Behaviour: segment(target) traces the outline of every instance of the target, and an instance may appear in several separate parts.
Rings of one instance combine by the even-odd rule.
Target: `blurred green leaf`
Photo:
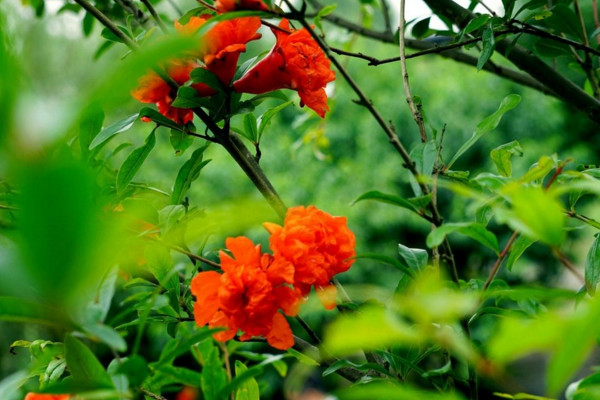
[[[385,368],[378,364],[374,363],[357,363],[343,359],[333,362],[322,374],[323,377],[330,375],[343,368],[352,368],[363,372],[376,371],[380,373],[385,375],[392,376]]]
[[[117,369],[117,373],[126,375],[131,386],[134,387],[139,387],[146,378],[146,377],[150,375],[150,370],[145,359],[137,354],[122,360]]]
[[[84,159],[88,156],[90,145],[92,141],[98,135],[101,130],[105,115],[101,107],[95,104],[91,104],[83,113],[79,127],[79,140],[81,152]]]
[[[316,16],[315,16],[313,20],[315,25],[323,32],[323,28],[321,23],[321,19],[330,14],[337,8],[337,4],[332,4],[324,7],[319,10]]]
[[[254,113],[250,112],[250,113],[245,114],[243,119],[244,125],[244,129],[240,131],[240,134],[245,137],[253,143],[258,143],[259,140],[258,133],[257,119]]]
[[[510,94],[503,99],[497,111],[487,117],[477,125],[476,129],[471,138],[462,145],[449,163],[447,164],[446,169],[449,169],[454,164],[456,160],[478,141],[484,134],[496,128],[500,122],[505,113],[516,107],[521,102],[521,96],[514,94]]]
[[[536,242],[536,241],[529,238],[525,236],[520,235],[515,241],[512,246],[510,253],[507,259],[506,266],[509,271],[511,271],[516,261],[519,259],[526,249]]]
[[[169,365],[163,365],[159,371],[163,374],[175,380],[175,382],[179,382],[185,385],[194,386],[198,385],[204,375],[204,368],[202,373],[197,372],[191,369],[183,367],[177,367]],[[210,398],[205,392],[206,399]]]
[[[507,177],[511,177],[512,173],[512,169],[511,158],[514,155],[521,157],[524,154],[520,145],[517,141],[512,141],[512,142],[504,144],[498,147],[491,151],[490,156],[496,167],[499,173],[503,176]]]
[[[598,233],[587,255],[585,267],[585,278],[586,288],[588,292],[591,296],[595,295],[596,290],[597,286],[600,281],[600,236]]]
[[[180,130],[171,129],[169,138],[171,145],[175,151],[175,154],[178,156],[183,154],[187,148],[188,148],[192,145],[194,141],[194,137]]]
[[[127,344],[124,339],[119,333],[109,326],[102,324],[97,323],[89,324],[81,326],[86,333],[91,338],[102,342],[108,346],[112,349],[121,352],[125,352],[127,349]]]
[[[422,389],[412,387],[406,384],[398,384],[390,382],[373,382],[368,384],[353,385],[336,392],[336,397],[342,400],[372,400],[376,399],[395,400],[464,400],[464,397],[458,393],[450,392],[443,393],[427,391]]]
[[[358,259],[369,259],[378,261],[393,266],[404,273],[413,278],[415,277],[415,272],[398,260],[392,257],[377,253],[362,253],[357,255],[353,258]]]
[[[179,294],[179,280],[177,273],[174,269],[174,264],[169,250],[163,246],[159,246],[155,244],[147,246],[144,253],[149,271],[156,277],[162,287],[178,296]]]
[[[198,178],[201,171],[211,160],[203,160],[203,155],[208,146],[207,144],[195,150],[192,154],[189,160],[184,163],[178,172],[174,185],[171,197],[171,204],[181,204],[188,190],[190,189],[192,182]]]
[[[155,130],[154,129],[146,139],[145,145],[142,146],[133,150],[121,166],[117,175],[116,184],[117,192],[123,192],[123,191],[135,176],[154,147],[156,142]]]
[[[483,44],[481,53],[478,59],[477,66],[477,70],[481,70],[490,58],[492,56],[495,46],[495,39],[492,22],[483,29],[482,38],[482,44]]]
[[[427,177],[432,175],[433,170],[437,155],[437,146],[435,140],[431,140],[424,143],[419,143],[411,150],[410,155],[420,175]],[[410,181],[412,189],[416,196],[421,196],[422,192],[415,179],[410,174]]]
[[[261,374],[266,366],[273,365],[278,372],[279,372],[277,365],[285,355],[267,355],[260,363],[252,366],[235,377],[226,385],[221,389],[218,395],[219,400],[227,398],[229,394],[241,387],[250,379]]]
[[[360,201],[367,200],[373,200],[384,203],[390,204],[418,213],[418,209],[413,203],[398,196],[388,194],[377,191],[370,191],[360,195],[357,199],[352,202],[352,206],[353,205]]]
[[[293,101],[287,101],[275,107],[269,109],[263,114],[258,118],[258,141],[260,141],[265,130],[269,125],[272,118],[278,113],[285,108],[293,103]]]
[[[498,242],[495,235],[489,231],[481,224],[472,222],[470,223],[450,223],[444,224],[430,232],[426,239],[427,246],[431,248],[439,246],[443,241],[447,235],[453,232],[458,232],[470,237],[492,250],[498,255],[499,249]]]
[[[520,180],[522,182],[527,183],[542,179],[551,171],[555,164],[553,158],[546,156],[542,156],[524,175]]]
[[[254,378],[249,378],[239,385],[235,392],[235,400],[260,400],[260,395],[259,388],[258,384]],[[248,370],[248,367],[239,360],[235,360],[235,373],[236,377],[242,374]]]
[[[116,122],[108,127],[102,130],[97,136],[93,137],[88,149],[92,150],[101,145],[103,145],[117,134],[129,130],[137,119],[139,114],[137,113]]]
[[[216,74],[205,68],[201,67],[193,70],[190,74],[190,78],[193,83],[202,83],[208,86],[213,89],[221,92],[225,90],[224,84],[221,81]]]
[[[177,96],[171,105],[174,107],[183,108],[209,107],[211,103],[210,99],[206,97],[201,97],[196,89],[186,86],[181,86],[178,90]],[[162,120],[163,126],[167,121]],[[181,129],[178,127],[179,131]],[[154,122],[161,123],[156,121]]]
[[[91,389],[109,389],[114,387],[109,375],[91,350],[80,341],[70,334],[65,337],[65,357],[68,368],[74,381]]]
[[[398,248],[399,254],[406,264],[411,268],[418,271],[426,266],[428,261],[428,254],[426,250],[422,249],[414,248],[410,248],[402,244],[398,244]]]
[[[23,323],[48,325],[59,326],[72,327],[72,323],[60,311],[26,299],[14,297],[0,297],[0,321],[18,322]]]
[[[470,20],[466,27],[462,30],[462,35],[467,35],[477,30],[486,24],[489,20],[491,16],[487,14],[483,14]]]
[[[199,350],[200,349],[203,361],[203,367],[200,381],[203,393],[206,400],[220,400],[224,398],[219,393],[227,386],[227,377],[225,369],[219,356],[219,352],[212,340],[206,340],[197,345]]]
[[[428,33],[429,31],[429,27],[431,18],[429,17],[421,20],[414,24],[414,25],[411,31],[412,35],[413,36],[418,39],[425,37]]]

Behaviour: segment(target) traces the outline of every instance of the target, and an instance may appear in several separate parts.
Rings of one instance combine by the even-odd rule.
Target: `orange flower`
[[[327,84],[335,79],[335,74],[330,68],[330,62],[321,49],[306,29],[290,31],[288,20],[283,19],[279,25],[281,29],[272,29],[277,38],[276,44],[269,54],[234,83],[234,89],[239,92],[258,94],[272,91],[283,88],[293,89],[297,91],[301,100],[301,105],[305,104],[316,112],[322,118],[329,109],[327,105],[327,97],[324,89]]]
[[[24,400],[66,400],[70,399],[70,395],[66,394],[38,394],[29,392],[26,396]]]
[[[197,389],[193,387],[185,386],[177,395],[176,400],[196,400],[198,397],[198,389]]]
[[[155,103],[160,113],[178,124],[184,124],[190,122],[193,118],[193,113],[192,109],[178,108],[171,106],[175,96],[174,90],[155,72],[152,71],[147,74],[138,80],[138,87],[130,93],[134,98],[143,103]],[[179,86],[189,81],[191,71],[199,66],[196,62],[177,60],[169,62],[165,73],[170,76]],[[215,93],[215,91],[202,84],[191,85],[198,91],[201,96],[207,96]]]
[[[245,52],[247,42],[258,39],[262,36],[257,31],[261,25],[260,17],[245,17],[219,22],[205,34],[201,42],[198,57],[202,59],[207,69],[216,74],[225,85],[229,85],[235,73],[240,53]],[[191,35],[200,29],[212,16],[204,13],[203,15],[191,17],[186,24],[175,23],[176,28],[181,34]]]
[[[303,296],[309,293],[311,286],[315,286],[319,297],[327,309],[335,308],[335,287],[329,283],[334,275],[348,270],[354,261],[352,258],[355,254],[355,235],[348,229],[345,217],[335,217],[312,206],[306,207],[301,206],[288,209],[283,227],[272,223],[263,224],[271,235],[270,240],[270,247],[276,260],[280,258],[293,264],[295,271],[293,284]]]
[[[267,11],[269,10],[266,4],[261,0],[218,0],[215,2],[215,6],[218,12],[221,13],[238,10],[258,10]]]
[[[211,327],[224,327],[228,329],[213,336],[218,340],[225,341],[234,337],[239,330],[243,331],[240,340],[247,340],[256,336],[263,336],[271,346],[280,349],[286,349],[292,346],[294,342],[290,327],[286,319],[278,310],[289,316],[293,316],[297,314],[300,295],[286,284],[292,283],[294,272],[293,266],[284,259],[277,260],[269,255],[261,253],[260,245],[254,245],[249,238],[242,237],[226,239],[226,245],[232,256],[221,251],[220,256],[223,274],[213,271],[200,272],[192,281],[191,290],[196,299],[194,306],[195,322],[200,326],[207,324]]]

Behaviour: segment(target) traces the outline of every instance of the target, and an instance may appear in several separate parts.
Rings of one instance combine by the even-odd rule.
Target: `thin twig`
[[[319,345],[322,341],[320,339],[308,324],[307,322],[303,320],[300,316],[296,316],[295,318],[297,321],[302,327],[311,339],[315,345]]]
[[[120,39],[129,47],[133,50],[137,50],[139,47],[137,43],[136,43],[112,22],[108,17],[95,7],[86,0],[73,0],[93,16],[103,25],[108,29],[116,36]]]
[[[405,0],[400,0],[399,29],[399,40],[400,60],[402,75],[402,80],[407,102],[419,131],[421,137],[421,141],[425,143],[428,140],[424,124],[423,117],[419,108],[415,104],[414,99],[411,92],[408,73],[406,63],[405,32],[405,27],[406,23],[405,18]]]
[[[592,0],[592,4],[593,12],[594,19],[595,29],[599,29],[600,27],[600,21],[598,13],[598,7],[597,0]],[[600,45],[600,35],[596,35],[596,40],[599,45]]]
[[[228,383],[232,381],[232,371],[230,362],[229,357],[229,353],[226,344],[222,342],[218,342],[221,349],[223,353],[223,357],[225,366],[226,374],[228,379]],[[230,396],[230,400],[235,400],[235,391],[232,391]]]
[[[15,211],[19,210],[17,209],[19,208],[11,207],[13,206],[4,205],[0,204],[0,209]]]
[[[164,23],[160,18],[158,14],[154,8],[150,3],[148,0],[141,0],[143,4],[144,4],[159,27],[164,34],[168,33],[168,30]]]
[[[595,228],[600,230],[600,222],[597,221],[584,215],[578,214],[574,211],[570,210],[564,210],[565,214],[571,218],[573,218],[583,222]]]
[[[519,231],[514,231],[503,249],[496,260],[484,285],[482,291],[485,292],[488,288],[491,283],[494,279],[504,259],[510,250],[515,241],[519,235]]]
[[[385,28],[385,32],[389,34],[390,33],[392,33],[391,20],[389,5],[388,6],[387,0],[380,0],[381,7],[384,20]]]
[[[584,278],[577,269],[574,265],[569,259],[560,249],[554,247],[553,252],[554,256],[568,269],[583,283],[586,282]]]
[[[151,392],[146,389],[142,388],[141,387],[141,392],[145,395],[153,399],[158,400],[168,400],[168,399],[164,397],[157,394]]]
[[[154,241],[161,244],[166,247],[173,250],[185,255],[189,258],[203,263],[219,269],[221,268],[220,264],[203,257],[195,254],[176,245],[166,242],[156,237],[150,236],[144,236],[146,239]]]

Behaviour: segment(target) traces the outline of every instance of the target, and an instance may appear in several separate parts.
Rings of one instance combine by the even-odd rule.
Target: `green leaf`
[[[126,375],[131,386],[134,387],[139,387],[146,378],[146,377],[150,375],[150,370],[145,359],[137,354],[122,360],[117,369],[117,373]]]
[[[117,192],[122,192],[132,180],[139,170],[153,148],[154,148],[156,141],[155,131],[153,130],[146,140],[145,145],[142,146],[132,151],[122,165],[117,175],[116,182],[116,186]]]
[[[376,371],[381,373],[385,375],[392,376],[389,371],[384,368],[380,365],[375,363],[356,363],[346,360],[342,359],[334,362],[322,373],[323,378],[330,375],[343,368],[352,368],[363,372]]]
[[[178,130],[182,130],[182,127],[175,123],[175,122],[159,113],[157,110],[147,107],[143,107],[139,114],[140,118],[146,117],[150,119],[160,126],[164,126],[173,129]],[[175,103],[171,104],[174,106]]]
[[[495,45],[495,40],[492,22],[484,28],[482,36],[482,40],[483,44],[481,53],[478,59],[477,66],[477,70],[481,70],[493,54],[494,49]]]
[[[597,234],[595,239],[587,255],[585,267],[585,280],[586,288],[588,292],[591,296],[594,296],[596,291],[597,286],[600,281],[600,234]]]
[[[428,259],[428,254],[426,250],[422,249],[414,248],[410,248],[402,244],[398,244],[399,255],[410,268],[417,271],[423,268],[427,265]]]
[[[512,205],[512,212],[507,213],[497,212],[497,217],[509,224],[514,229],[530,237],[530,239],[536,239],[553,246],[558,246],[563,242],[565,235],[564,227],[565,219],[561,205],[551,194],[539,187],[517,187],[516,189],[512,189],[508,192]]]
[[[337,4],[332,4],[324,7],[319,10],[317,14],[314,18],[314,23],[322,32],[323,30],[321,22],[321,19],[330,14],[337,8]]]
[[[360,201],[367,200],[374,200],[380,202],[394,205],[418,213],[419,211],[415,205],[409,201],[397,196],[384,193],[377,191],[370,191],[361,195],[355,200],[351,203],[353,205]]]
[[[583,38],[579,19],[573,10],[567,4],[557,3],[551,10],[553,14],[544,21],[549,25],[552,30],[563,33],[579,41],[583,41]]]
[[[61,326],[66,325],[70,327],[71,323],[59,311],[23,298],[11,297],[0,297],[0,321],[19,322],[23,323],[48,325],[55,326]]]
[[[505,113],[516,107],[521,102],[521,97],[516,94],[510,94],[503,99],[497,111],[487,117],[477,125],[476,129],[471,138],[461,146],[445,169],[449,169],[462,154],[463,154],[471,147],[486,133],[496,128],[500,122]]]
[[[260,400],[260,395],[259,388],[258,384],[254,378],[249,378],[239,385],[235,393],[235,400]],[[248,371],[248,367],[239,360],[235,360],[235,373],[236,377],[247,371]]]
[[[371,306],[362,308],[358,312],[350,314],[343,314],[327,327],[323,343],[323,348],[333,355],[340,355],[351,354],[359,350],[364,351],[372,350],[393,345],[419,343],[424,339],[418,330],[412,325],[398,317],[392,312],[379,307]]]
[[[201,171],[210,161],[210,160],[203,161],[203,154],[208,146],[204,146],[195,150],[192,154],[189,160],[184,163],[178,172],[171,197],[171,204],[181,204],[188,190],[190,189],[192,182],[198,178]]]
[[[455,231],[468,236],[494,251],[497,255],[499,251],[499,248],[496,236],[485,228],[486,227],[478,223],[447,223],[449,224],[444,224],[430,232],[426,240],[427,246],[431,248],[438,246],[441,244],[447,235]]]
[[[207,339],[213,334],[222,330],[222,328],[214,329],[201,328],[201,330],[196,329],[190,334],[180,336],[178,331],[178,337],[170,340],[164,347],[159,358],[159,361],[154,364],[154,368],[158,368],[162,365],[165,365],[173,362],[175,358],[188,352],[189,352],[194,345]]]
[[[414,37],[418,39],[425,37],[428,33],[429,31],[429,27],[431,18],[427,16],[427,18],[421,20],[414,24],[414,25],[411,32]]]
[[[246,371],[242,372],[234,378],[226,385],[222,388],[218,394],[218,399],[225,399],[235,390],[250,379],[262,373],[264,369],[267,365],[273,365],[277,369],[276,365],[280,362],[285,355],[268,355],[264,360],[257,364],[247,369]]]
[[[163,365],[159,371],[163,374],[175,380],[176,382],[191,386],[197,386],[202,379],[203,373],[202,374],[193,370],[183,367],[176,367],[169,365]],[[206,398],[208,399],[208,395]]]
[[[200,381],[205,400],[222,400],[228,396],[222,397],[220,394],[227,384],[227,376],[217,348],[213,345],[211,340],[204,340],[202,348],[202,357],[204,362]],[[198,381],[194,384],[198,385]]]
[[[520,235],[515,241],[512,246],[510,253],[507,259],[506,266],[509,271],[511,271],[515,263],[522,255],[526,249],[536,242],[536,241],[529,238],[525,236]]]
[[[258,141],[260,141],[263,133],[266,128],[269,124],[272,118],[279,112],[285,108],[293,103],[293,101],[288,101],[268,110],[258,118]]]
[[[91,350],[80,341],[70,334],[65,337],[65,357],[67,365],[72,377],[75,382],[96,389],[107,389],[114,388],[110,377],[102,365]]]
[[[250,113],[245,114],[243,119],[244,125],[244,129],[238,131],[241,135],[245,137],[253,143],[258,143],[258,132],[257,119],[254,113],[250,112]]]
[[[217,91],[222,92],[226,89],[223,84],[216,74],[203,67],[199,67],[190,72],[190,78],[193,83],[202,83]]]
[[[182,155],[185,151],[188,148],[192,145],[194,141],[194,137],[180,130],[170,129],[170,135],[169,139],[172,146],[177,156]]]
[[[598,321],[600,318],[600,301],[595,297],[591,303],[584,306],[581,305],[576,314],[572,315],[565,327],[565,333],[557,345],[556,350],[549,363],[547,372],[548,392],[551,395],[556,396],[572,378],[589,356],[590,352],[597,346],[596,341],[598,334]]]
[[[516,140],[511,142],[507,143],[500,146],[491,151],[490,156],[496,167],[499,173],[503,176],[507,177],[511,177],[512,171],[511,156],[515,155],[520,157],[524,154],[520,145]]]
[[[176,272],[174,269],[174,263],[169,250],[163,246],[152,245],[147,247],[144,253],[149,271],[156,277],[162,287],[164,287],[167,291],[172,292],[177,296],[179,295],[179,280]]]
[[[83,157],[87,158],[91,142],[99,133],[102,129],[102,126],[105,116],[102,108],[95,104],[93,104],[85,109],[79,125],[79,139],[80,147]]]
[[[117,134],[125,131],[129,130],[137,119],[140,114],[136,113],[114,123],[103,130],[94,138],[89,146],[90,151],[91,150],[99,146],[104,144]]]
[[[525,174],[520,180],[522,182],[527,183],[542,179],[551,171],[555,164],[554,160],[550,157],[546,156],[542,156]]]
[[[416,168],[419,173],[419,180],[423,177],[431,177],[437,156],[437,146],[434,140],[431,140],[425,143],[419,143],[410,151],[410,156],[415,163]],[[411,187],[416,196],[422,196],[423,194],[415,178],[411,174],[409,177]]]
[[[442,393],[424,390],[420,388],[413,387],[408,384],[400,384],[389,382],[374,381],[369,383],[358,385],[352,385],[336,392],[336,397],[340,400],[373,400],[377,399],[394,400],[462,400],[466,399],[461,394],[448,391]]]
[[[127,349],[127,344],[121,335],[115,330],[109,326],[102,324],[96,323],[94,324],[88,324],[83,326],[83,329],[86,333],[91,339],[98,340],[109,346],[110,348],[119,352],[125,352]]]
[[[181,86],[178,90],[177,96],[171,105],[174,107],[181,108],[209,107],[211,103],[210,99],[206,97],[201,97],[197,91],[194,88],[186,86]],[[178,131],[182,128],[177,127]],[[167,121],[163,121],[163,125]]]
[[[314,367],[321,365],[317,361],[310,357],[292,348],[291,348],[286,352],[296,358],[298,361],[306,365]]]
[[[358,259],[370,259],[378,261],[396,267],[397,269],[414,278],[415,272],[395,258],[387,256],[382,254],[376,253],[362,253],[357,255],[353,258]]]
[[[82,30],[85,37],[88,37],[92,31],[95,20],[94,16],[88,12],[86,12],[82,21]]]
[[[466,27],[464,28],[462,33],[463,35],[467,35],[477,30],[486,24],[490,18],[490,15],[486,14],[477,17],[470,20]]]
[[[518,393],[513,395],[504,393],[499,393],[497,392],[493,395],[501,398],[517,400],[556,400],[551,398],[540,396],[524,393]]]

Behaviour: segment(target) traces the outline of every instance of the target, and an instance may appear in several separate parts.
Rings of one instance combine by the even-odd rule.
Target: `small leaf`
[[[516,94],[510,94],[503,99],[497,111],[487,117],[477,125],[476,129],[471,138],[463,144],[446,167],[447,170],[453,165],[455,161],[471,147],[486,133],[496,128],[500,122],[505,113],[516,107],[521,102],[521,97]]]
[[[194,137],[180,130],[170,129],[170,135],[169,139],[172,146],[175,151],[176,155],[182,155],[185,151],[188,148],[192,145],[194,141]]]
[[[418,213],[418,208],[414,204],[409,201],[397,196],[383,193],[378,191],[370,191],[361,195],[355,200],[352,203],[352,205],[360,201],[365,200],[374,200],[380,202],[394,205]]]
[[[486,227],[478,223],[447,223],[449,224],[444,224],[431,232],[427,237],[426,242],[428,247],[432,248],[440,245],[447,235],[455,231],[468,236],[494,251],[494,252],[498,254],[499,248],[496,236],[485,228]]]
[[[428,33],[429,32],[429,28],[431,17],[426,18],[419,21],[413,26],[412,31],[411,31],[413,36],[418,39],[425,37]]]
[[[260,396],[259,387],[257,382],[253,377],[246,380],[238,386],[235,392],[235,400],[259,400]],[[235,373],[236,377],[247,371],[248,371],[248,367],[239,360],[235,360]]]
[[[90,388],[114,388],[110,377],[102,365],[91,350],[80,341],[70,334],[65,338],[65,357],[68,368],[74,381]]]
[[[495,45],[495,40],[493,26],[490,22],[490,24],[484,28],[482,36],[483,47],[477,63],[477,70],[481,70],[487,62],[493,53]]]
[[[227,397],[227,394],[223,397],[219,392],[224,389],[227,384],[227,375],[219,356],[219,352],[209,339],[201,343],[207,345],[203,348],[202,355],[204,362],[201,377],[195,384],[196,386],[200,382],[202,387],[203,393],[206,400],[221,400]]]
[[[588,292],[591,296],[595,295],[596,290],[597,286],[600,281],[600,234],[597,234],[595,239],[587,255],[585,267],[585,278],[586,288]]]
[[[178,172],[171,197],[171,204],[181,204],[187,192],[190,188],[193,181],[197,179],[201,171],[210,161],[210,160],[203,161],[203,154],[207,147],[206,145],[195,150],[192,154],[189,160],[184,163]]]
[[[151,151],[154,147],[156,142],[156,138],[154,130],[153,130],[146,140],[145,145],[142,146],[132,151],[120,168],[116,180],[116,187],[118,192],[122,192],[135,176],[148,156]]]
[[[104,144],[113,137],[117,134],[125,131],[129,130],[138,117],[139,113],[136,113],[116,122],[103,130],[94,138],[89,147],[90,150]]]
[[[536,241],[522,235],[517,238],[513,244],[512,248],[509,255],[507,259],[506,266],[509,271],[511,271],[515,263],[522,255],[526,249],[536,242]]]
[[[392,257],[377,253],[360,253],[353,258],[358,259],[369,259],[376,260],[395,267],[399,270],[410,276],[414,278],[415,274],[410,268],[403,264],[398,260]]]
[[[306,365],[315,367],[321,365],[317,361],[302,353],[292,348],[289,348],[287,352],[294,357],[300,362]]]
[[[168,249],[163,246],[150,245],[146,247],[144,254],[147,261],[147,265],[149,270],[156,278],[159,281],[160,285],[168,291],[175,293],[177,296],[179,293],[179,280],[175,271],[173,260]]]
[[[410,155],[414,162],[419,174],[425,177],[430,177],[432,174],[437,155],[437,146],[434,140],[431,140],[425,143],[419,143],[411,150]],[[410,177],[410,184],[416,196],[421,196],[422,192],[417,182],[411,174]]]
[[[258,132],[257,119],[253,112],[251,112],[244,115],[244,129],[239,133],[248,139],[253,143],[258,143],[259,139]]]
[[[143,107],[139,114],[140,118],[146,117],[150,119],[160,126],[164,126],[173,129],[178,130],[182,130],[181,126],[180,126],[170,119],[166,117],[161,114],[156,110],[148,107]]]
[[[380,365],[375,363],[363,363],[361,364],[346,360],[342,359],[334,362],[324,371],[323,370],[322,376],[325,377],[334,373],[340,369],[345,368],[352,368],[363,372],[376,371],[381,373],[385,375],[392,376],[389,371],[384,368]]]
[[[190,72],[190,78],[193,83],[202,83],[217,91],[223,92],[225,88],[223,84],[216,74],[205,68],[201,67],[195,69]]]
[[[412,269],[417,271],[421,269],[427,265],[428,259],[428,254],[426,250],[422,249],[414,248],[410,248],[402,244],[398,244],[399,254],[406,264]]]
[[[117,369],[117,373],[126,375],[131,386],[134,387],[139,387],[146,378],[150,374],[150,370],[145,359],[139,355],[135,355],[123,360]]]
[[[467,35],[477,30],[487,23],[490,18],[490,15],[486,14],[484,14],[480,16],[472,19],[463,30],[463,35]]]
[[[79,125],[79,138],[80,148],[84,157],[88,156],[90,145],[92,141],[99,133],[102,129],[102,126],[105,116],[102,108],[97,105],[93,104],[85,110],[81,121]]]
[[[500,146],[491,151],[490,156],[500,174],[506,177],[511,177],[512,173],[512,165],[510,160],[512,155],[521,156],[524,154],[520,145],[516,140],[511,142],[507,143]]]
[[[201,97],[197,91],[194,88],[186,86],[181,86],[178,90],[177,96],[171,105],[178,108],[184,108],[209,107],[211,103],[210,99],[206,97]]]
[[[543,179],[554,167],[555,164],[553,158],[546,156],[542,156],[525,174],[520,180],[521,182],[525,183],[529,183],[534,181]]]
[[[125,341],[121,335],[115,330],[109,326],[104,324],[94,323],[94,324],[83,325],[83,330],[87,333],[90,338],[101,341],[112,349],[121,352],[125,352],[127,349],[127,345]]]
[[[279,112],[285,108],[293,103],[293,101],[288,101],[268,110],[264,114],[259,117],[258,121],[259,125],[258,130],[258,140],[259,142],[264,131],[269,124],[272,118]]]
[[[191,369],[183,367],[177,367],[169,365],[163,365],[159,371],[163,374],[176,380],[175,381],[186,385],[193,386],[197,386],[201,381],[204,374],[204,368],[202,374]],[[209,399],[208,395],[206,398]]]
[[[320,9],[314,19],[314,23],[322,32],[323,30],[321,22],[321,19],[330,14],[337,8],[337,4],[331,4]]]

